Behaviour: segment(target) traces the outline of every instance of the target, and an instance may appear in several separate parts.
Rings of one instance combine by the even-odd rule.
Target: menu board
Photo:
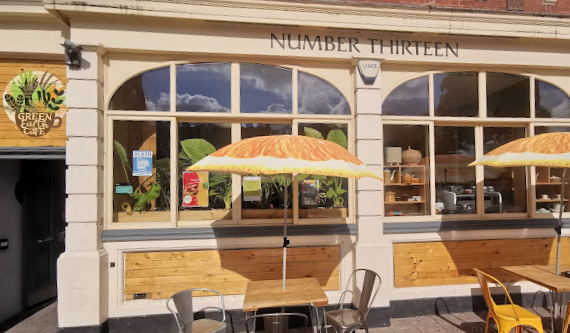
[[[208,197],[209,186],[208,185],[208,172],[183,172],[183,180],[182,207],[207,207],[209,202]]]

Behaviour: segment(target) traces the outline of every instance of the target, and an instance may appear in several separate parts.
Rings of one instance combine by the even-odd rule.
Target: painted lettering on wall
[[[355,37],[323,36],[318,35],[314,36],[295,34],[277,34],[271,33],[270,38],[271,48],[278,48],[290,50],[303,50],[310,51],[314,50],[330,52],[365,53],[388,55],[406,55],[428,57],[459,57],[459,43],[455,43],[432,41],[370,38],[364,39]]]
[[[3,94],[3,107],[10,120],[15,123],[22,133],[28,136],[37,137],[45,135],[53,128],[60,127],[67,110],[65,103],[65,87],[54,75],[47,72],[35,71],[28,70],[23,72],[11,80],[7,85]]]

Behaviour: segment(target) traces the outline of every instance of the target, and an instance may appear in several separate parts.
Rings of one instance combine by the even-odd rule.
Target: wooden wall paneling
[[[516,277],[505,273],[499,267],[510,265],[525,265],[529,264],[554,265],[556,261],[556,239],[550,238],[538,238],[534,239],[511,239],[447,242],[400,243],[394,245],[394,261],[395,287],[430,286],[478,283],[472,268],[478,268],[494,276],[503,281],[516,281]],[[562,239],[561,258],[563,265],[570,265],[570,243],[567,237]]]
[[[227,295],[238,294],[244,294],[249,281],[259,280],[282,279],[282,248],[264,248],[262,249],[249,249],[231,250],[152,252],[129,253],[125,254],[125,300],[134,299],[134,294],[146,294],[146,299],[162,299],[167,298],[177,291],[190,288],[209,288],[217,290]],[[299,278],[316,277],[325,290],[339,290],[339,276],[340,250],[338,246],[328,246],[326,247],[301,247],[288,249],[287,268],[287,278]]]

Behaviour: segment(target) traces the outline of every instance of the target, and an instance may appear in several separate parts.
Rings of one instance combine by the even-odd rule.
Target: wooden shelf
[[[536,202],[539,203],[553,203],[560,202],[560,199],[537,199]],[[569,199],[564,199],[564,202],[567,202],[568,200]]]
[[[563,183],[561,182],[552,182],[554,183],[546,182],[537,182],[536,185],[560,185]],[[568,184],[568,182],[565,183]]]
[[[402,164],[400,165],[386,165],[383,167],[388,168],[424,168],[427,166],[418,164],[414,165],[406,165]]]
[[[424,183],[394,183],[386,184],[386,183],[383,185],[388,186],[422,186],[426,184]]]
[[[426,202],[424,201],[395,201],[393,202],[385,202],[386,205],[397,204],[422,204]]]

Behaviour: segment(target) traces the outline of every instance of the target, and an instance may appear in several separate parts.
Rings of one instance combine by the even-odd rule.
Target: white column
[[[68,196],[66,203],[66,241],[65,252],[58,258],[58,322],[60,327],[98,326],[108,318],[107,306],[108,256],[101,243],[101,235],[103,222],[103,74],[102,49],[95,47],[91,48],[83,46],[81,69],[67,69],[68,82],[66,96],[66,102],[69,108],[67,116],[67,145],[66,160],[68,168],[66,175],[66,192]]]
[[[357,181],[357,242],[355,247],[356,257],[355,268],[363,268],[370,269],[378,273],[382,279],[382,286],[374,302],[373,307],[389,307],[389,294],[391,290],[393,270],[391,266],[391,251],[390,244],[383,243],[383,223],[382,219],[383,213],[382,182],[371,178],[364,178]],[[363,161],[367,166],[378,174],[382,176],[382,166],[383,152],[381,114],[381,89],[380,70],[374,82],[363,81],[358,68],[358,58],[355,63],[356,81],[356,136],[357,157]]]

